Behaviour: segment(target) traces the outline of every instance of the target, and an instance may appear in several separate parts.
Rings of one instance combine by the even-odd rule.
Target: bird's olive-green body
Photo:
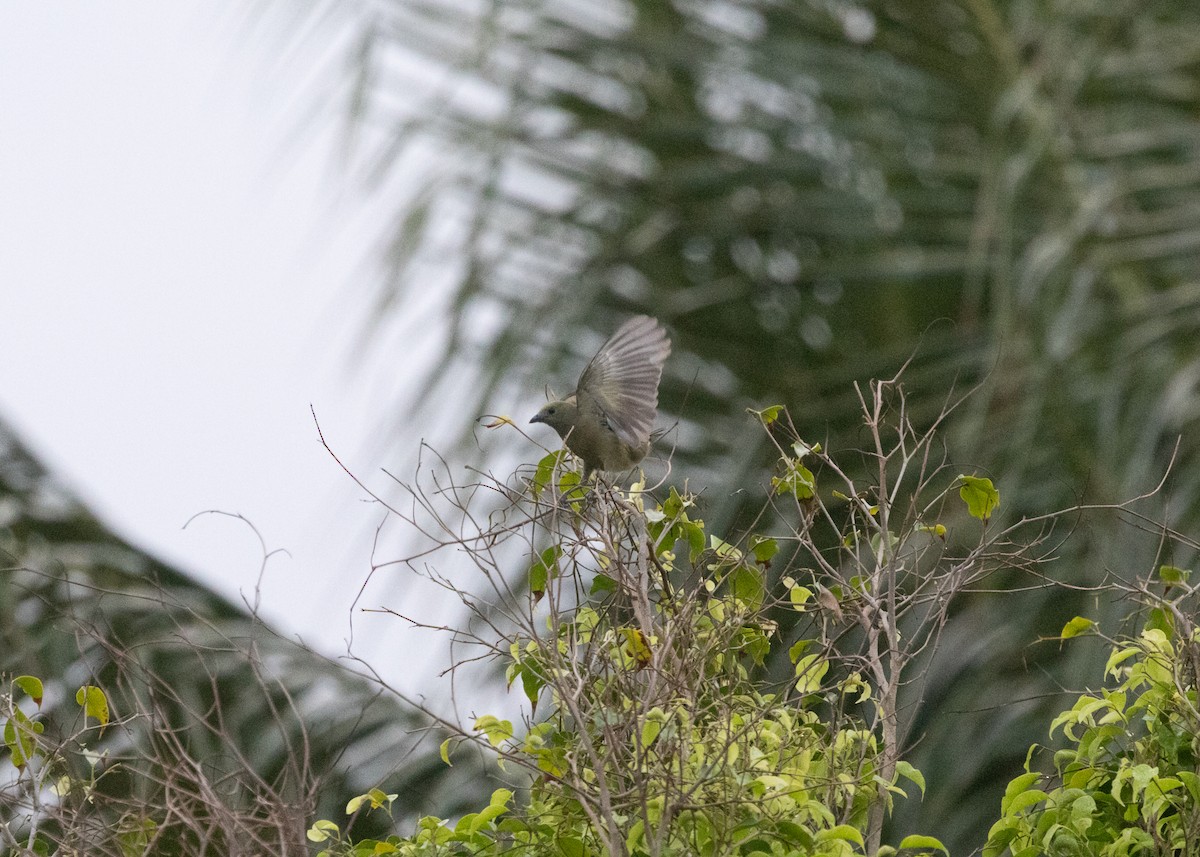
[[[650,449],[649,440],[635,447],[621,440],[611,428],[599,420],[582,417],[578,406],[572,397],[567,400],[548,403],[531,421],[544,423],[554,429],[563,439],[568,449],[583,461],[586,475],[594,470],[613,471],[627,470],[642,460]]]
[[[647,316],[637,316],[624,323],[594,357],[582,374],[575,394],[563,400],[548,403],[529,422],[549,425],[563,438],[569,450],[583,461],[586,477],[593,471],[620,471],[629,469],[642,460],[650,450],[650,436],[657,410],[657,395],[662,366],[671,348],[665,331],[657,321]]]

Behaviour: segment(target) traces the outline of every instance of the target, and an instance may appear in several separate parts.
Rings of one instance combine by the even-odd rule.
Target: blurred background
[[[65,675],[82,667],[54,617],[105,614],[95,595],[60,585],[62,577],[120,579],[100,587],[108,599],[153,579],[156,597],[123,605],[123,632],[152,639],[203,608],[236,636],[257,604],[298,687],[331,681],[378,712],[371,729],[311,702],[328,746],[377,763],[350,776],[388,778],[409,811],[451,813],[477,780],[450,782],[412,712],[290,641],[298,637],[326,655],[346,654],[352,604],[369,575],[374,531],[381,518],[320,445],[309,405],[341,461],[378,491],[411,470],[422,437],[456,462],[503,470],[540,453],[515,433],[478,431],[480,413],[533,414],[548,383],[563,391],[620,317],[643,311],[663,319],[675,343],[662,388],[662,425],[677,421],[672,479],[704,492],[705,518],[716,531],[734,525],[769,477],[770,456],[743,409],[785,403],[803,433],[836,450],[859,442],[852,382],[893,375],[902,364],[915,420],[932,420],[948,397],[979,386],[942,434],[953,467],[989,474],[1003,490],[1005,522],[1074,505],[1117,503],[1151,490],[1175,461],[1164,490],[1138,507],[1150,521],[1139,529],[1096,513],[1063,532],[1048,570],[1055,582],[1083,586],[1193,560],[1155,525],[1195,535],[1200,516],[1200,466],[1194,428],[1200,400],[1200,11],[1190,1],[780,0],[755,2],[370,0],[308,5],[275,0],[235,11],[179,2],[0,9],[0,297],[4,305],[0,546],[23,573],[5,577],[3,670]],[[930,783],[926,800],[899,806],[897,826],[936,834],[958,854],[981,845],[1003,789],[1068,689],[1096,679],[1098,651],[1036,643],[1082,612],[1115,631],[1132,606],[1003,572],[991,592],[964,598],[912,691],[913,760]],[[352,650],[410,694],[437,697],[444,650],[412,662],[413,638],[384,616],[359,616]],[[455,616],[397,575],[377,573],[359,603]],[[260,699],[242,701],[249,742]],[[257,530],[226,516],[190,517],[213,508],[242,514]],[[388,532],[384,557],[400,552],[404,534]]]

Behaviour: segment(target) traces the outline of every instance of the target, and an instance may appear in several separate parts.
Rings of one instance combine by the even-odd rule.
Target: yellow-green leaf
[[[38,751],[36,736],[44,731],[44,724],[32,721],[19,707],[14,707],[11,716],[4,724],[3,735],[4,742],[10,753],[10,762],[19,770],[23,769],[27,763]]]
[[[812,472],[797,459],[784,458],[786,468],[784,476],[772,477],[772,489],[775,494],[791,493],[799,500],[811,499],[815,492],[815,478]]]
[[[625,651],[640,665],[646,665],[651,661],[652,653],[644,634],[638,628],[627,627],[619,629],[626,642]]]
[[[783,409],[783,405],[772,405],[761,410],[747,409],[748,412],[758,417],[764,426],[768,426],[775,422]]]
[[[36,677],[28,675],[23,675],[15,678],[12,682],[13,686],[19,689],[31,698],[40,709],[43,697],[43,683]]]
[[[83,686],[77,691],[76,702],[83,708],[85,717],[97,720],[102,727],[107,725],[109,721],[109,709],[107,697],[101,688],[94,686]]]
[[[797,664],[802,654],[813,644],[812,640],[801,638],[789,648],[789,659],[793,664]]]
[[[711,546],[718,556],[724,559],[728,559],[738,561],[742,558],[742,552],[735,546],[721,539],[715,535],[710,535],[710,540]]]
[[[1076,616],[1067,622],[1064,626],[1060,634],[1061,639],[1069,639],[1080,635],[1088,631],[1094,627],[1095,623],[1091,620],[1080,616]]]
[[[776,539],[759,536],[753,536],[750,541],[751,550],[757,563],[762,564],[767,564],[779,552],[779,546]]]
[[[817,654],[802,656],[796,663],[795,672],[797,677],[796,688],[799,693],[806,694],[817,692],[821,686],[821,681],[829,669],[829,662]]]
[[[514,793],[510,790],[505,788],[499,788],[494,790],[489,800],[489,806],[507,807],[508,803],[512,798]]]
[[[1000,497],[991,480],[983,477],[960,475],[959,479],[961,483],[960,496],[967,505],[969,514],[983,521],[987,521],[993,512],[1000,504]]]
[[[548,582],[556,578],[559,572],[558,561],[562,554],[561,546],[555,545],[542,550],[529,569],[529,585],[531,593],[537,598],[541,597],[544,592]]]
[[[1158,570],[1158,575],[1161,581],[1168,585],[1177,585],[1186,583],[1192,572],[1189,570],[1169,565],[1161,565]]]
[[[560,466],[561,461],[565,456],[565,450],[558,450],[544,456],[539,462],[535,472],[533,488],[533,492],[536,497],[550,482],[556,469]]]
[[[331,838],[336,838],[340,833],[338,825],[328,820],[318,820],[309,828],[306,835],[309,840],[315,842],[324,842]]]
[[[812,599],[813,594],[811,590],[803,586],[798,585],[794,585],[789,588],[789,601],[793,609],[799,612],[804,612],[806,608],[806,604]]]
[[[373,788],[366,794],[371,802],[373,809],[379,809],[385,805],[389,805],[395,801],[399,794],[390,794],[382,792],[380,788]]]
[[[474,724],[475,730],[484,732],[489,742],[496,748],[506,741],[512,738],[513,732],[513,726],[510,720],[501,720],[491,715],[483,715],[476,720]]]
[[[816,838],[821,841],[833,840],[840,840],[852,842],[861,847],[865,844],[864,843],[861,832],[856,828],[852,826],[843,824],[830,829],[818,832]]]
[[[923,796],[926,788],[924,776],[919,770],[909,763],[902,760],[896,761],[896,770],[897,774],[917,784]],[[936,847],[944,849],[939,843]],[[902,844],[900,848],[910,847]]]
[[[915,849],[930,848],[939,850],[949,855],[948,849],[935,837],[923,835],[910,835],[901,840],[899,847],[901,850],[908,849]]]

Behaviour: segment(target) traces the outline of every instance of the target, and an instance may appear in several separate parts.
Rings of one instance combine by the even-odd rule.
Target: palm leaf
[[[950,388],[986,383],[949,426],[952,455],[966,466],[985,468],[1005,491],[1007,515],[1128,499],[1156,484],[1183,433],[1168,491],[1145,510],[1188,532],[1200,522],[1195,432],[1187,431],[1198,411],[1200,291],[1200,50],[1194,40],[1200,9],[1180,2],[796,2],[459,4],[396,0],[352,20],[373,46],[361,68],[356,124],[396,129],[362,151],[374,177],[417,176],[376,305],[393,314],[447,257],[453,330],[444,372],[432,374],[423,402],[453,402],[457,415],[484,412],[577,369],[622,313],[656,313],[673,328],[677,345],[662,391],[663,410],[681,419],[676,466],[694,479],[727,489],[762,482],[766,451],[746,442],[745,404],[781,401],[792,406],[803,432],[852,448],[857,414],[849,383],[891,373],[912,354],[906,381],[915,415],[935,415]],[[993,594],[962,603],[951,637],[917,689],[915,763],[930,765],[931,804],[957,833],[941,837],[957,850],[977,845],[998,800],[997,786],[1043,729],[1057,683],[1079,683],[1083,665],[1042,648],[1034,658],[1020,647],[1087,610],[1111,625],[1126,608],[1048,586],[1008,597],[1000,614]],[[1158,541],[1087,519],[1059,551],[1054,577],[1084,585],[1154,567]],[[967,740],[992,749],[967,759],[956,751]],[[714,500],[719,518],[736,516],[736,500]],[[1181,544],[1172,559],[1186,565],[1193,553]],[[1032,700],[1016,709],[997,703],[1015,696]],[[479,317],[501,321],[478,334]]]

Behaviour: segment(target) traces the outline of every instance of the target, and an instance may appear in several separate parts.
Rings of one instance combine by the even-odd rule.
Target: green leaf
[[[961,498],[967,503],[969,513],[974,517],[983,521],[987,521],[993,512],[1000,504],[1000,496],[989,478],[961,475],[957,478],[962,482],[959,493]]]
[[[748,604],[752,609],[757,610],[761,607],[765,599],[766,591],[765,583],[762,572],[759,568],[742,564],[736,567],[731,574],[730,588],[734,597]]]
[[[906,761],[900,760],[896,762],[896,771],[898,775],[903,777],[918,785],[923,796],[925,793],[926,786],[924,775],[915,767]],[[902,843],[901,848],[906,847]],[[941,848],[940,843],[937,847]]]
[[[778,821],[776,825],[776,833],[786,843],[799,846],[803,849],[811,850],[816,842],[811,830],[799,824],[788,821]]]
[[[1145,623],[1145,628],[1149,629],[1153,628],[1161,631],[1169,638],[1173,637],[1175,632],[1173,614],[1164,610],[1160,607],[1155,607],[1150,610]]]
[[[551,482],[554,472],[559,469],[566,454],[564,450],[557,450],[544,456],[539,462],[535,471],[533,491],[535,497],[539,495]]]
[[[1049,795],[1044,791],[1037,789],[1031,789],[1015,795],[1009,803],[1007,811],[1008,814],[1015,814],[1029,807],[1045,801],[1049,799]]]
[[[1010,799],[1023,792],[1042,778],[1041,774],[1037,772],[1028,772],[1012,779],[1005,788],[1005,799]],[[1007,807],[1002,803],[1002,812],[1007,813]],[[1032,747],[1029,753],[1032,753]]]
[[[380,788],[373,788],[366,793],[358,795],[349,801],[346,808],[346,814],[351,815],[358,811],[364,804],[369,803],[372,810],[386,806],[390,806],[399,795],[384,793]]]
[[[109,709],[107,697],[101,688],[89,685],[81,687],[76,693],[76,702],[83,708],[85,717],[97,720],[102,728],[109,723]]]
[[[471,828],[471,833],[477,833],[499,816],[508,812],[507,804],[513,793],[506,789],[497,789],[493,794],[488,806],[475,815]]]
[[[786,468],[784,475],[772,478],[772,489],[775,494],[783,494],[790,493],[798,500],[809,500],[815,495],[815,478],[812,472],[797,459],[785,458]]]
[[[1115,676],[1117,668],[1125,661],[1136,657],[1141,654],[1141,649],[1135,646],[1129,646],[1123,649],[1115,649],[1106,662],[1104,674]]]
[[[451,737],[444,740],[440,745],[439,751],[442,761],[448,766],[452,766],[449,755],[450,745],[454,737]]]
[[[510,790],[505,788],[499,788],[494,790],[489,800],[489,806],[506,808],[512,798],[514,793]]]
[[[635,854],[643,853],[638,850],[637,846],[643,838],[645,823],[643,819],[638,819],[630,826],[626,837],[626,841],[625,845],[628,852]]]
[[[740,561],[742,557],[742,551],[735,546],[721,539],[715,535],[710,536],[711,546],[719,558],[735,561]]]
[[[838,840],[849,841],[861,847],[865,844],[861,833],[857,828],[852,826],[843,824],[830,829],[821,831],[816,834],[819,841]]]
[[[1200,804],[1200,775],[1190,771],[1180,771],[1176,773],[1177,778],[1181,781],[1188,792],[1190,800],[1194,804]]]
[[[807,603],[814,597],[812,591],[806,587],[797,585],[792,580],[792,585],[789,585],[788,591],[789,601],[793,609],[798,612],[805,612]]]
[[[920,532],[924,532],[944,541],[947,535],[947,528],[942,524],[938,523],[931,525],[921,525],[916,528]]]
[[[581,502],[585,496],[585,492],[582,486],[582,479],[579,473],[572,470],[562,471],[558,485],[560,494],[570,502],[573,511],[578,513],[581,507]]]
[[[646,713],[640,736],[641,746],[645,748],[653,744],[657,738],[667,720],[667,716],[661,708],[656,706]]]
[[[14,707],[12,715],[5,723],[3,732],[4,742],[10,753],[10,761],[19,770],[23,769],[30,759],[39,752],[36,737],[44,731],[44,724],[32,721],[20,708]]]
[[[309,840],[315,842],[324,842],[331,838],[335,838],[339,836],[340,832],[338,825],[328,820],[318,820],[309,828],[306,835]]]
[[[1067,622],[1064,626],[1060,634],[1060,638],[1065,639],[1069,639],[1080,635],[1088,631],[1093,628],[1095,624],[1092,620],[1082,617],[1076,616]]]
[[[750,548],[755,558],[755,561],[761,565],[767,564],[779,552],[779,546],[776,539],[759,536],[752,536],[750,540]]]
[[[616,581],[610,576],[598,573],[593,579],[590,589],[590,595],[598,595],[604,593],[616,591]]]
[[[789,649],[789,659],[795,666],[805,650],[813,645],[814,641],[802,638],[792,645]]]
[[[40,709],[43,697],[43,683],[36,677],[28,675],[17,676],[12,682],[12,685],[19,689],[31,698]]]
[[[1158,575],[1161,581],[1169,586],[1185,584],[1189,578],[1192,572],[1188,570],[1169,565],[1161,565],[1158,570]]]
[[[510,720],[501,720],[491,715],[484,715],[476,719],[473,729],[484,732],[488,740],[494,747],[498,747],[513,736],[513,726]]]
[[[760,410],[756,410],[748,408],[747,412],[758,417],[764,426],[768,426],[775,422],[780,414],[784,409],[782,405],[773,405]]]
[[[522,689],[526,697],[529,701],[533,710],[536,711],[540,692],[545,685],[545,681],[539,672],[527,665],[523,665],[521,671]]]
[[[688,521],[680,524],[684,535],[687,540],[689,548],[689,557],[692,562],[695,562],[705,549],[705,533],[701,522]]]
[[[555,839],[555,844],[558,850],[560,857],[585,857],[586,853],[585,847],[583,841],[579,838],[568,836],[560,836]]]
[[[544,549],[531,566],[528,573],[531,593],[538,599],[542,596],[549,581],[557,577],[559,573],[558,561],[562,554],[561,546],[555,545]]]
[[[899,846],[900,850],[909,849],[937,849],[949,855],[948,849],[935,837],[923,835],[910,835],[902,839]]]
[[[802,656],[796,663],[795,670],[797,681],[795,686],[797,691],[805,695],[819,691],[821,686],[821,682],[829,669],[829,662],[819,654]]]

